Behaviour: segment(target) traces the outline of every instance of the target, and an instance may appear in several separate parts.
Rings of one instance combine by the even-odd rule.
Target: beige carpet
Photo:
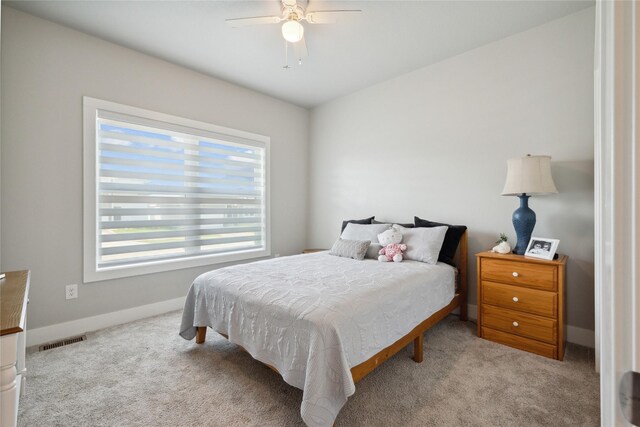
[[[177,336],[181,313],[175,312],[89,334],[89,341],[27,355],[28,376],[26,397],[21,400],[18,425],[27,426],[302,426],[299,412],[302,392],[285,384],[279,376],[210,330],[205,345],[199,346]],[[336,422],[340,426],[599,426],[598,375],[593,371],[593,351],[575,346],[569,346],[564,362],[558,362],[479,339],[475,335],[475,325],[450,316],[426,333],[424,363],[412,362],[410,346],[385,363],[356,386],[356,392],[342,410]]]

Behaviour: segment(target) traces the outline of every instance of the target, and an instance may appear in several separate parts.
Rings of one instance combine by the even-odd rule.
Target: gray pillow
[[[362,224],[348,223],[340,238],[348,240],[357,240],[362,241],[369,240],[371,244],[367,252],[365,257],[371,259],[377,259],[379,250],[382,248],[378,241],[377,235],[385,231],[389,228],[389,224]]]
[[[378,259],[380,249],[382,249],[382,245],[378,243],[371,243],[366,253],[365,258],[370,259]]]
[[[359,240],[348,240],[340,238],[334,243],[329,253],[329,254],[341,257],[350,258],[357,260],[363,260],[371,242],[368,240],[361,241]]]

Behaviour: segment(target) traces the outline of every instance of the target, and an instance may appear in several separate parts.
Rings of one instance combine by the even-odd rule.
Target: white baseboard
[[[27,347],[39,345],[64,338],[130,322],[180,309],[184,308],[185,297],[180,297],[174,299],[146,305],[104,314],[89,317],[33,329],[27,329],[26,340]]]
[[[566,328],[567,341],[573,343],[587,347],[591,348],[595,348],[595,331],[577,327],[569,325],[567,325]]]
[[[568,325],[566,325],[566,340],[572,343],[591,348],[595,348],[595,331]],[[477,321],[477,305],[468,304],[468,318],[471,320]]]
[[[76,320],[39,328],[27,330],[27,347],[39,345],[60,339],[126,323],[183,308],[186,297],[180,297],[174,299],[146,305]],[[595,348],[595,335],[594,331],[569,325],[566,326],[567,341],[591,348]],[[468,304],[468,316],[470,320],[477,321],[477,305]]]

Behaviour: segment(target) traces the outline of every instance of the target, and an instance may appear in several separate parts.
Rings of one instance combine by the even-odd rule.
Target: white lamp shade
[[[304,28],[298,21],[294,20],[289,20],[283,24],[282,29],[282,34],[286,41],[293,43],[299,42],[303,38],[304,32]]]
[[[552,177],[550,165],[551,156],[527,156],[522,158],[508,159],[507,164],[508,168],[507,173],[507,177],[502,195],[509,196],[520,195],[524,193],[531,195],[554,193],[558,193]]]

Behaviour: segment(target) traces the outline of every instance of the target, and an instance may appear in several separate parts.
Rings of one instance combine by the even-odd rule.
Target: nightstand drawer
[[[483,326],[495,329],[525,337],[554,344],[557,340],[557,334],[556,321],[554,320],[488,305],[483,305],[482,310]]]
[[[482,281],[482,303],[529,313],[550,317],[557,318],[557,294],[552,292],[528,289],[520,287],[485,281]]]
[[[529,262],[510,261],[495,259],[484,259],[482,266],[482,279],[486,279],[490,280],[552,291],[557,291],[557,268],[554,266]]]
[[[539,355],[551,358],[558,358],[558,352],[557,347],[537,341],[511,334],[506,333],[488,328],[482,326],[482,337],[486,339],[519,349],[538,354]]]

